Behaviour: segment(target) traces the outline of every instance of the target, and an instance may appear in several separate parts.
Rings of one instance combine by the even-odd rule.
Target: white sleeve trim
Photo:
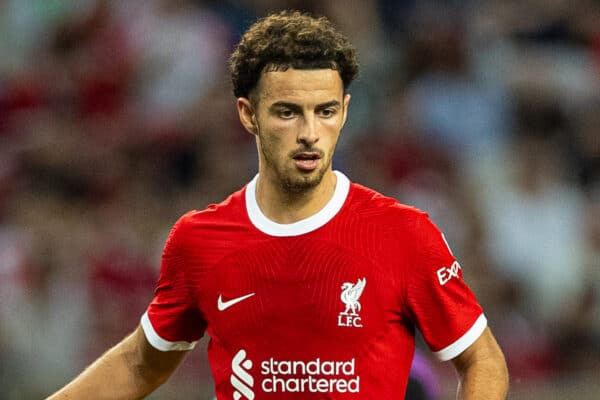
[[[457,356],[465,350],[479,338],[487,326],[487,320],[484,314],[481,314],[469,330],[461,337],[453,343],[441,350],[433,353],[440,361],[447,361]]]
[[[172,342],[161,338],[155,330],[148,316],[146,311],[141,318],[141,325],[147,339],[150,344],[157,349],[161,351],[183,351],[192,350],[196,345],[198,341],[192,342],[180,341]]]

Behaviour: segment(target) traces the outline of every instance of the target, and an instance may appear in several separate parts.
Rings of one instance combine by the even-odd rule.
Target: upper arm
[[[127,350],[123,353],[128,365],[136,375],[145,381],[152,384],[161,384],[173,373],[180,364],[189,351],[161,351],[152,346],[147,339],[142,327],[139,327],[125,340],[130,343],[126,346]]]
[[[481,399],[505,399],[508,393],[509,381],[509,376],[505,360],[502,352],[489,328],[486,328],[480,337],[470,346],[452,360],[459,376],[459,384],[457,398],[468,400]]]
[[[198,242],[190,243],[191,238],[198,234],[190,230],[190,226],[187,222],[187,213],[174,225],[164,246],[159,277],[154,296],[141,320],[141,325],[147,339],[154,348],[164,351],[179,350],[191,350],[203,335],[206,325],[203,314],[199,307],[199,297],[196,292],[198,284],[197,280],[188,271],[201,263],[198,259],[199,247]]]
[[[441,231],[424,214],[417,217],[414,229],[414,252],[411,272],[407,279],[407,303],[414,320],[429,347],[439,360],[446,361],[461,353],[477,339],[487,326],[487,320],[475,296],[463,279],[461,266],[452,253]]]
[[[498,344],[489,327],[487,327],[477,340],[476,340],[465,350],[454,358],[451,360],[460,375],[464,374],[468,369],[482,364],[493,365],[505,372],[506,366],[504,356]]]

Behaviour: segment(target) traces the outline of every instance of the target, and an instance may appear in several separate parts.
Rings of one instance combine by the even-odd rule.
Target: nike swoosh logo
[[[255,293],[251,293],[246,295],[232,299],[224,302],[221,295],[219,295],[218,300],[217,307],[219,311],[223,311],[236,304],[246,299],[255,295]]]

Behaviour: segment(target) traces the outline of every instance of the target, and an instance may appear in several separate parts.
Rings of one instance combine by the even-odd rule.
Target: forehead
[[[285,71],[271,71],[263,72],[256,88],[256,95],[259,100],[269,103],[284,100],[294,102],[305,103],[312,99],[316,102],[338,99],[343,96],[343,84],[339,74],[336,70],[330,69],[313,69],[301,70],[290,68]]]

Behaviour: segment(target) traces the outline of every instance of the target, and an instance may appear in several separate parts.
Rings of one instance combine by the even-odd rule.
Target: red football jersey
[[[153,300],[142,318],[142,325],[150,344],[163,351],[191,349],[206,331],[209,336],[208,356],[214,380],[217,399],[403,399],[414,350],[415,326],[420,330],[432,351],[442,360],[451,359],[471,345],[485,329],[487,322],[473,294],[463,281],[461,268],[449,249],[442,234],[423,212],[349,181],[344,175],[336,171],[337,183],[333,197],[323,209],[309,218],[290,224],[277,224],[262,214],[255,199],[256,179],[220,204],[186,214],[174,226],[165,246],[158,286]]]

